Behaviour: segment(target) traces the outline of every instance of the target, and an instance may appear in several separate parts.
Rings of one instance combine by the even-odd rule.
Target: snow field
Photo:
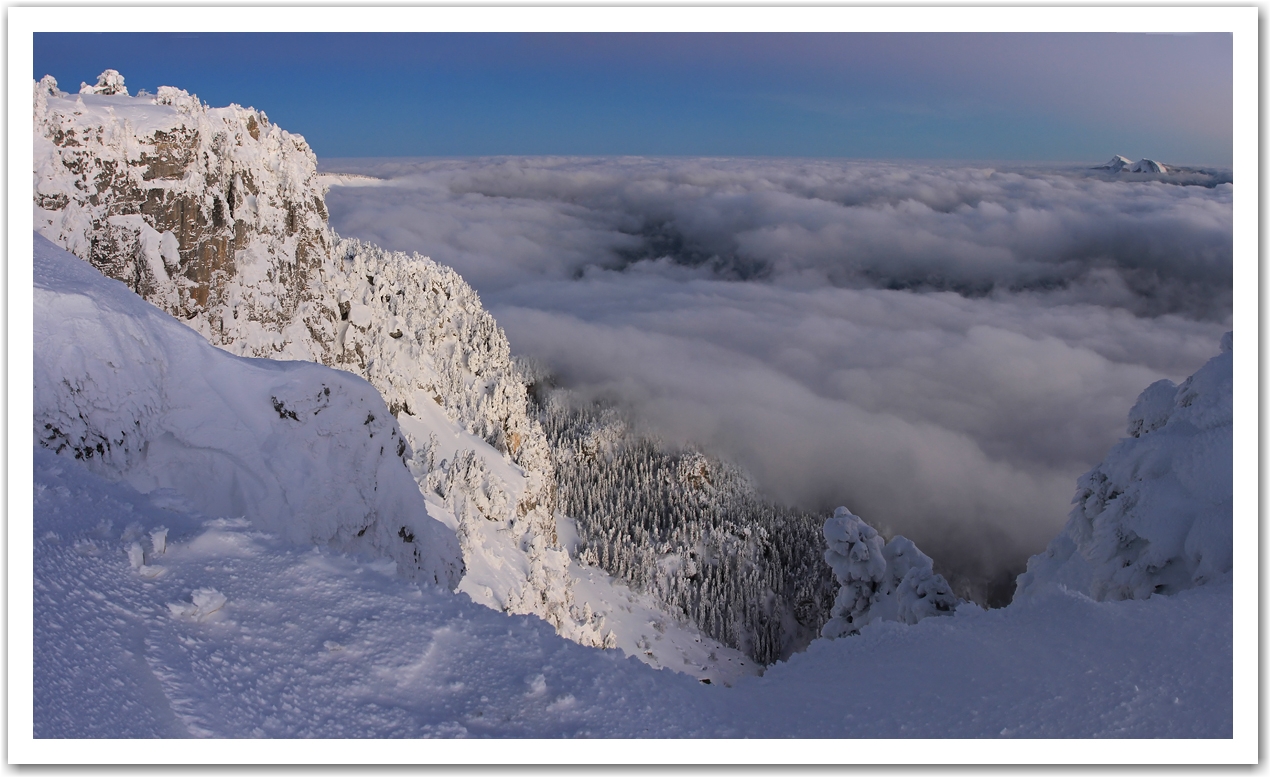
[[[209,519],[169,492],[146,495],[94,475],[78,463],[35,449],[35,736],[474,737],[1228,737],[1231,731],[1231,591],[1222,582],[1147,601],[1097,602],[1077,593],[1056,591],[999,611],[962,606],[954,617],[928,618],[911,627],[892,622],[872,624],[855,637],[815,641],[807,651],[727,689],[564,640],[537,617],[501,614],[436,587],[413,585],[394,573],[392,565],[287,542],[234,520]],[[137,541],[164,574],[146,579],[129,563],[127,548]],[[216,592],[226,600],[210,613],[188,614],[200,592]],[[146,537],[159,526],[169,529],[166,553],[155,554]]]
[[[236,520],[210,519],[162,493],[156,499],[90,474],[78,464],[36,449],[36,531],[36,737],[231,737],[676,736],[706,733],[705,723],[665,717],[663,704],[675,698],[684,706],[699,684],[689,676],[651,672],[615,652],[589,649],[561,639],[537,617],[503,615],[436,587],[413,585],[396,574],[392,562],[367,561],[318,547],[302,548]],[[166,573],[151,579],[138,574],[126,558],[131,539],[161,524],[171,531],[165,554],[146,553]],[[221,604],[208,612],[190,612],[200,598]]]

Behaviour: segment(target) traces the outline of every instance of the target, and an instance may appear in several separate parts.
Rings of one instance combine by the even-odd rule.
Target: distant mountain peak
[[[1115,172],[1119,172],[1132,164],[1131,160],[1121,155],[1115,155],[1106,163],[1093,169],[1103,169]]]
[[[1163,173],[1169,172],[1167,167],[1157,161],[1146,158],[1143,158],[1134,163],[1129,172],[1140,172]]]
[[[1157,161],[1147,158],[1142,158],[1135,162],[1121,155],[1115,155],[1108,162],[1092,169],[1114,172],[1153,173],[1169,173],[1168,168]]]

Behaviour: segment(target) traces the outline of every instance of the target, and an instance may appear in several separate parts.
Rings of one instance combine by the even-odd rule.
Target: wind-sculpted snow
[[[453,534],[431,516],[406,465],[408,446],[379,394],[361,378],[317,365],[241,358],[214,348],[191,330],[38,235],[35,239],[34,432],[41,445],[109,477],[122,479],[145,492],[168,489],[183,495],[202,511],[213,515],[246,518],[253,526],[299,544],[319,543],[393,559],[405,576],[454,588],[462,575],[463,561]]]
[[[1081,477],[1068,524],[1043,554],[1033,557],[1019,581],[1018,597],[1027,597],[1044,588],[1059,584],[1091,594],[1096,599],[1133,599],[1172,593],[1229,576],[1233,564],[1233,427],[1231,334],[1222,338],[1222,351],[1179,386],[1165,379],[1147,387],[1129,413],[1128,434],[1101,463]]]
[[[906,538],[899,535],[887,542],[870,526],[843,506],[839,507],[825,523],[823,531],[828,547],[824,555],[841,587],[832,608],[831,617],[822,630],[822,635],[831,638],[859,633],[863,627],[873,622],[896,621],[911,625],[929,616],[953,614],[959,603],[947,582],[933,571],[933,561]]]

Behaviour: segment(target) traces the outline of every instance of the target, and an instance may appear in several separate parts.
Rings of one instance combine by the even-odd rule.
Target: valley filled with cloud
[[[845,504],[877,526],[913,538],[945,571],[992,596],[1009,598],[1014,576],[1065,522],[1075,480],[1124,435],[1125,415],[1143,387],[1160,378],[1183,379],[1211,356],[1232,318],[1232,188],[1228,169],[1112,175],[1079,166],[755,159],[505,157],[485,159],[376,159],[324,161],[332,225],[339,233],[422,254],[453,267],[476,288],[520,355],[540,361],[561,386],[625,407],[647,431],[673,443],[694,443],[742,465],[771,499],[812,511]]]

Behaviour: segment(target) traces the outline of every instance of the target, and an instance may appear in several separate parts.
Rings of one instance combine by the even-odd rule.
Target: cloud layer
[[[1128,182],[1069,168],[1002,169],[786,160],[504,159],[485,160],[385,160],[331,163],[328,168],[382,177],[334,187],[327,200],[337,231],[450,263],[481,292],[518,352],[540,357],[572,389],[626,403],[657,434],[710,447],[745,465],[771,497],[817,510],[843,504],[876,524],[911,537],[952,574],[986,587],[1040,548],[1062,525],[1077,475],[1091,467],[1123,432],[1124,416],[1139,391],[1159,377],[1183,378],[1214,353],[1231,316],[1231,188]]]

